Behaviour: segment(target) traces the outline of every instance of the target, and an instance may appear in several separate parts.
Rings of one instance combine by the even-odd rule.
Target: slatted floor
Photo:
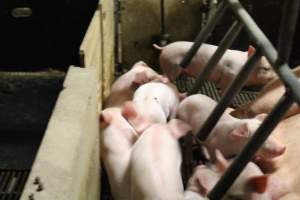
[[[0,170],[0,200],[17,200],[19,199],[27,179],[29,174],[29,170]]]
[[[257,94],[257,92],[253,91],[247,91],[243,90],[234,98],[232,103],[231,106],[235,108],[252,101],[254,100]],[[221,98],[220,91],[214,83],[207,81],[206,81],[202,87],[200,89],[199,93],[204,94],[212,98],[218,102]],[[183,76],[182,76],[177,79],[176,83],[179,90],[179,91],[184,92],[189,91],[193,86],[195,82],[195,79]]]

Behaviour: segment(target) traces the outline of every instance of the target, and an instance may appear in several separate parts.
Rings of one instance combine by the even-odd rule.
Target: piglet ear
[[[164,83],[170,83],[170,81],[168,77],[164,75],[160,75],[159,78],[160,81]]]
[[[230,137],[234,139],[242,139],[249,138],[250,136],[250,132],[248,127],[246,123],[245,123],[240,126],[236,128],[230,132]]]
[[[173,119],[169,121],[168,125],[172,132],[175,138],[179,139],[180,138],[186,135],[188,131],[191,131],[191,126],[183,121],[179,119]]]
[[[264,121],[264,119],[269,115],[265,113],[262,113],[257,115],[256,114],[255,119],[256,119],[260,121]]]
[[[108,113],[102,111],[100,114],[100,120],[99,118],[100,122],[100,127],[102,128],[106,128],[110,123],[112,119],[112,116]]]
[[[216,164],[215,162],[217,169],[221,172],[225,172],[228,167],[229,167],[229,163],[228,162],[224,157],[220,150],[216,149],[215,152],[216,160]]]
[[[253,192],[260,193],[264,193],[266,191],[268,182],[268,175],[263,175],[259,176],[251,177],[247,182],[247,187]]]
[[[143,72],[136,73],[134,78],[133,81],[134,84],[139,85],[149,82],[150,80],[145,71],[141,71]]]
[[[187,97],[187,92],[183,93],[178,93],[179,99],[181,101]]]
[[[131,101],[127,101],[129,102],[125,102],[125,103],[122,110],[122,115],[128,122],[136,131],[139,134],[143,133],[147,128],[153,124],[151,121],[139,115],[135,106],[133,102]]]
[[[256,49],[251,45],[248,47],[248,58],[251,57],[254,53]]]
[[[125,102],[123,107],[122,109],[122,113],[121,113],[124,118],[127,119],[132,119],[138,117],[138,114],[135,107],[134,103],[132,101],[129,101]]]
[[[209,192],[209,182],[206,176],[205,176],[201,174],[202,175],[198,175],[197,178],[197,180],[199,184],[200,194],[203,196],[207,196],[207,195]]]

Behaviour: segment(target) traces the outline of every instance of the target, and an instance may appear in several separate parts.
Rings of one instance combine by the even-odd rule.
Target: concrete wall
[[[64,88],[60,94],[50,120],[44,137],[32,168],[32,171],[28,179],[21,199],[27,200],[33,195],[34,199],[45,200],[80,200],[99,199],[99,190],[100,186],[99,179],[99,128],[97,106],[98,101],[96,94],[96,75],[95,70],[75,67],[70,67],[64,82]],[[39,184],[34,184],[38,178],[42,188],[39,189]]]

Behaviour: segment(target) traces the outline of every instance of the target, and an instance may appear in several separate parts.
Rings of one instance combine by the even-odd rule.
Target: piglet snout
[[[281,156],[286,150],[286,146],[285,146],[281,143],[275,138],[272,136],[270,136],[262,147],[259,154],[264,158],[268,159],[273,158],[279,156]]]

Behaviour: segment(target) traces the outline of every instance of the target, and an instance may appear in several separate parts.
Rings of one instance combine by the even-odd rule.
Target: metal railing
[[[224,195],[247,164],[256,152],[268,137],[286,112],[291,106],[296,101],[300,107],[300,83],[297,78],[293,73],[287,63],[289,59],[299,10],[299,0],[288,0],[284,1],[278,44],[278,53],[268,39],[241,4],[238,0],[224,0],[218,6],[217,10],[214,14],[208,21],[206,27],[201,30],[194,43],[180,64],[184,68],[188,66],[203,42],[205,42],[216,25],[224,15],[228,9],[234,14],[236,20],[223,38],[218,48],[202,72],[197,79],[193,87],[188,93],[190,95],[197,93],[205,80],[211,73],[225,52],[231,45],[243,27],[250,36],[253,42],[257,44],[257,49],[253,56],[248,60],[234,80],[226,90],[223,96],[206,121],[200,129],[197,136],[200,141],[205,141],[231,101],[240,90],[247,79],[250,73],[261,56],[265,56],[283,83],[286,89],[285,93],[280,99],[272,111],[257,130],[251,139],[230,166],[215,186],[208,195],[209,200],[220,200]]]

